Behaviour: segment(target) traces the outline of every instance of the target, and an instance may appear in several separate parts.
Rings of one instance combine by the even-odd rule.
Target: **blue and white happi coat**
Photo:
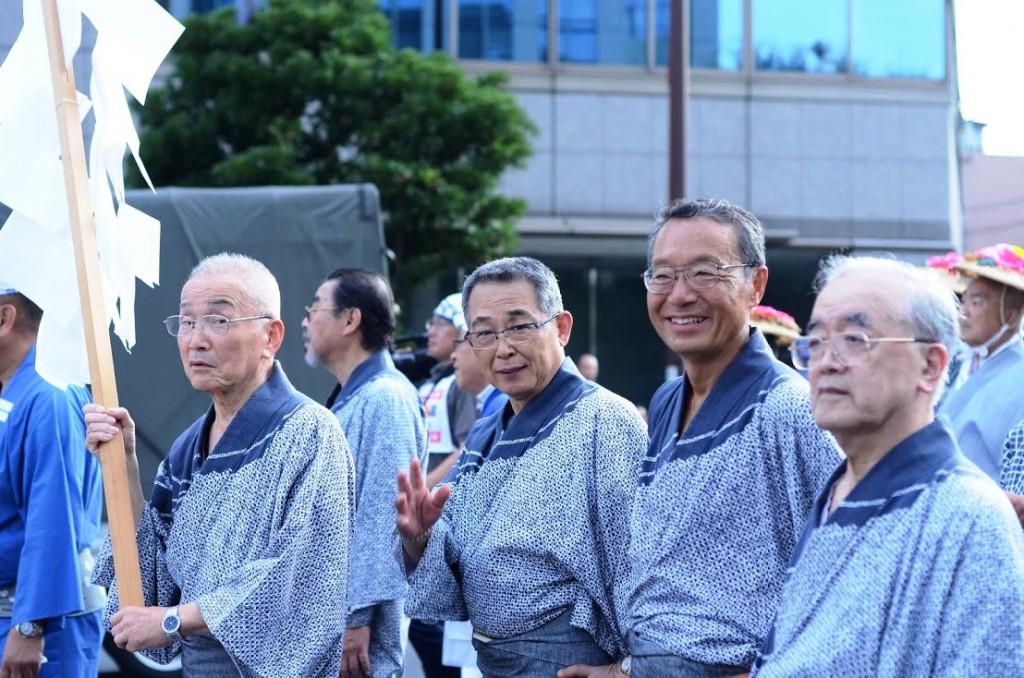
[[[85,390],[73,386],[63,391],[43,379],[35,370],[36,347],[32,347],[0,393],[0,589],[4,590],[3,602],[14,600],[10,608],[0,604],[0,653],[4,648],[10,626],[17,623],[42,620],[45,624],[47,647],[52,647],[50,666],[44,665],[44,675],[94,675],[100,640],[96,633],[86,634],[78,627],[91,625],[95,629],[103,599],[102,591],[83,580],[78,556],[96,539],[102,510],[101,475],[98,461],[85,450],[82,406],[91,400]],[[92,613],[92,620],[78,619],[84,613]]]
[[[683,433],[679,434],[684,401],[691,388],[685,375],[661,387],[650,404],[650,448],[641,470],[639,491],[633,507],[631,556],[633,572],[629,605],[629,630],[645,642],[656,644],[671,654],[701,664],[749,667],[770,625],[789,559],[813,499],[842,457],[833,437],[818,428],[810,411],[807,381],[775,358],[761,332],[753,329],[746,345],[719,378]]]
[[[508,638],[532,631],[570,610],[572,626],[588,631],[602,649],[614,658],[622,655],[621,601],[616,600],[628,577],[628,519],[640,461],[646,449],[647,435],[635,406],[599,385],[584,381],[567,359],[547,387],[514,416],[510,405],[477,423],[471,432],[451,482],[452,492],[440,520],[434,527],[423,557],[411,574],[406,613],[417,619],[470,620],[476,630],[495,638]]]
[[[352,460],[338,421],[328,410],[295,391],[278,363],[269,377],[236,414],[214,449],[206,453],[207,438],[215,415],[212,407],[177,439],[158,470],[150,502],[146,503],[137,533],[145,605],[167,606],[196,602],[213,638],[223,646],[243,677],[313,676],[334,678],[339,674],[343,643],[354,493]],[[120,607],[109,540],[94,574],[94,581],[111,587],[106,620]],[[180,641],[145,653],[164,664],[181,651]]]
[[[1024,540],[1010,505],[998,487],[962,455],[950,431],[938,420],[903,440],[874,466],[835,510],[823,520],[831,488],[845,470],[841,467],[818,498],[793,557],[775,621],[755,671],[758,677],[820,675],[867,676],[1024,676]]]
[[[351,553],[348,592],[348,628],[371,625],[370,659],[373,676],[389,676],[402,671],[403,653],[401,634],[402,605],[407,586],[403,569],[393,556],[397,539],[395,501],[397,472],[408,468],[414,457],[426,465],[427,439],[424,410],[416,390],[406,377],[395,368],[388,351],[382,349],[360,364],[328,405],[337,417],[346,436],[355,462],[355,525]]]
[[[1024,343],[1020,336],[1016,336],[981,363],[977,370],[944,398],[937,413],[946,417],[963,454],[994,480],[999,483],[1004,443],[1011,428],[1024,419],[1024,392],[1020,389],[1024,381]]]
[[[1008,492],[1024,496],[1024,420],[1023,420],[1013,428],[1008,435],[1005,442],[1000,480],[1001,487]]]

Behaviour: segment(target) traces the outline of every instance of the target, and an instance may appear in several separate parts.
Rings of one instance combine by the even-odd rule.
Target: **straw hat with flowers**
[[[784,345],[801,336],[801,330],[793,317],[770,306],[759,305],[753,308],[751,314],[751,325],[761,330],[762,334],[779,336],[779,343]]]
[[[973,278],[982,277],[1018,290],[1024,290],[1024,249],[1018,246],[1006,244],[998,244],[988,247],[982,248],[974,252],[969,252],[955,265],[956,269]]]

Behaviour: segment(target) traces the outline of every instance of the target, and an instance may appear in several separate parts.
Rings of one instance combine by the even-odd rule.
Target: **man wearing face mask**
[[[1024,342],[1021,337],[1022,311],[1024,307],[1024,249],[1001,244],[967,254],[956,267],[972,279],[965,292],[962,307],[961,334],[970,351],[952,392],[944,400],[938,412],[948,418],[955,436],[966,456],[997,482],[1000,476],[1003,444],[1011,428],[1024,417],[1024,398],[1012,397],[1024,380]]]

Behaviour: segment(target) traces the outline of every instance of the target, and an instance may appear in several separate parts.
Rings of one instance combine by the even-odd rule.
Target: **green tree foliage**
[[[512,220],[524,210],[523,202],[496,194],[498,180],[506,169],[523,166],[530,153],[529,138],[536,130],[513,96],[505,90],[506,76],[498,72],[469,79],[449,56],[393,49],[388,24],[374,0],[272,0],[245,26],[236,25],[231,9],[188,19],[187,29],[172,54],[174,74],[164,88],[152,91],[140,113],[146,165],[156,185],[209,186],[298,185],[371,182],[380,188],[388,244],[397,255],[391,273],[399,299],[406,299],[417,284],[454,265],[472,267],[489,258],[511,253],[516,245]]]

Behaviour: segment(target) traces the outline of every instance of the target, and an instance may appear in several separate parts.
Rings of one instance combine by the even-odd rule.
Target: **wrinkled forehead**
[[[818,330],[851,331],[884,330],[895,324],[897,306],[906,300],[906,286],[894,280],[881,286],[876,277],[860,272],[853,272],[839,276],[829,282],[817,297],[806,330],[808,334]]]
[[[229,277],[221,275],[202,274],[187,281],[182,289],[180,301],[180,310],[221,312],[225,310],[242,310],[245,306],[245,297],[239,285]]]
[[[491,281],[480,283],[472,289],[468,303],[470,327],[481,324],[536,320],[540,318],[542,313],[537,292],[532,283],[526,280],[517,280],[508,282],[495,282]]]

